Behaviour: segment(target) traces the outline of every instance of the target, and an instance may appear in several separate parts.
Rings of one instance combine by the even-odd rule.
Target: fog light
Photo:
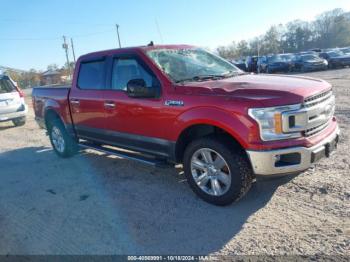
[[[280,155],[276,155],[274,156],[275,160],[275,163],[279,161],[280,161],[281,157]]]
[[[279,167],[293,165],[297,165],[301,163],[301,154],[299,153],[287,153],[289,154],[276,155],[275,158],[276,159],[275,164],[276,167]],[[277,159],[278,156],[278,161]]]

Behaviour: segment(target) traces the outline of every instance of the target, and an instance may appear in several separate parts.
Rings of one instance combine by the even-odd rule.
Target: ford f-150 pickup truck
[[[60,157],[70,157],[80,149],[90,148],[155,165],[182,163],[187,181],[195,193],[207,202],[218,205],[226,205],[243,196],[249,189],[256,175],[278,175],[301,172],[307,169],[320,159],[329,156],[337,146],[339,131],[334,113],[335,101],[331,85],[323,80],[298,76],[247,74],[223,59],[200,48],[184,45],[163,45],[116,49],[82,55],[77,61],[72,86],[33,88],[33,102],[36,118],[41,127],[46,128],[54,150]]]

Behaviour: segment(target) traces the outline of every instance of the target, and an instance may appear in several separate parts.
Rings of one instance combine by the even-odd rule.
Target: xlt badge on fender
[[[180,100],[166,100],[165,103],[166,106],[184,106],[184,102]]]

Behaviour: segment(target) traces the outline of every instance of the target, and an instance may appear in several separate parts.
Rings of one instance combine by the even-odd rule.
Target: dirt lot
[[[334,86],[337,102],[336,114],[339,120],[342,132],[340,145],[336,154],[329,159],[323,160],[313,169],[297,176],[259,181],[254,184],[250,192],[239,202],[227,207],[217,207],[207,204],[196,197],[189,188],[180,170],[151,168],[134,162],[91,152],[83,153],[71,159],[59,159],[52,151],[44,131],[38,129],[30,109],[28,124],[24,127],[14,128],[11,123],[0,123],[0,254],[225,254],[342,254],[350,255],[350,74],[350,69],[344,69],[307,74],[329,80]]]

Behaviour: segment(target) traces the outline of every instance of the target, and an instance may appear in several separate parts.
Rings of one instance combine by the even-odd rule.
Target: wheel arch
[[[44,120],[46,128],[47,130],[49,127],[49,121],[53,119],[59,119],[64,125],[64,123],[60,115],[54,108],[50,107],[49,107],[45,109],[44,116]]]
[[[218,124],[205,122],[199,122],[197,123],[193,123],[186,126],[179,135],[175,145],[175,151],[174,155],[176,162],[181,162],[186,148],[193,140],[209,136],[216,137],[221,140],[225,140],[229,145],[235,148],[239,148],[240,150],[244,150],[244,144],[241,138],[233,131]]]

